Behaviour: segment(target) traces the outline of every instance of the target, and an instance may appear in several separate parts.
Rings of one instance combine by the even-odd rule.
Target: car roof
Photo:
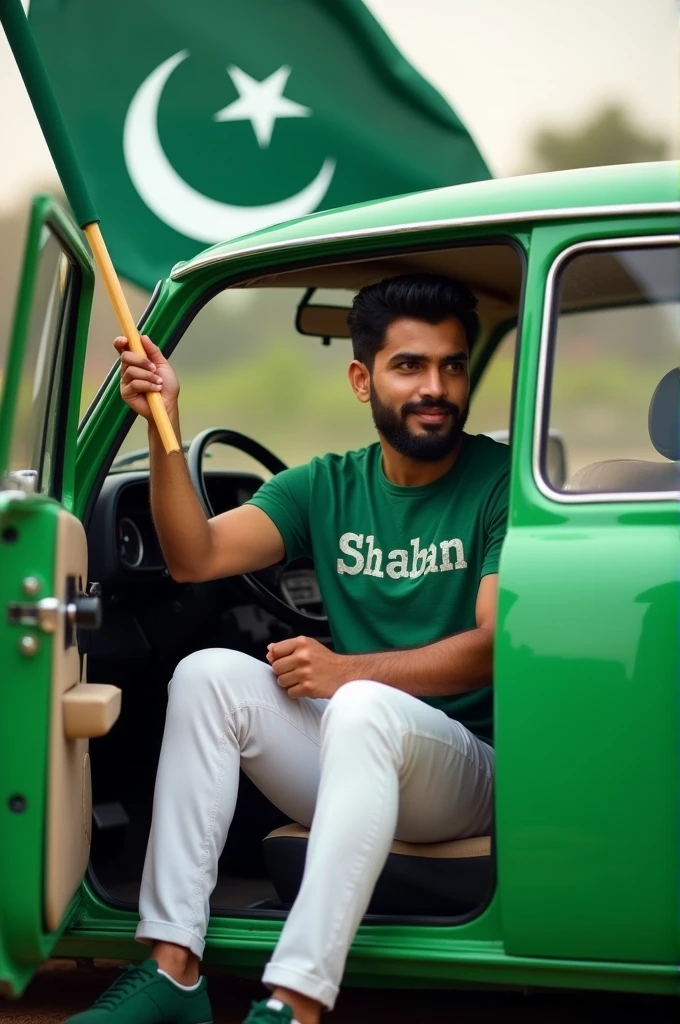
[[[586,168],[487,180],[414,193],[321,212],[210,247],[188,261],[176,264],[170,276],[175,280],[185,279],[204,268],[250,253],[296,247],[336,238],[363,237],[377,234],[406,232],[460,224],[488,224],[587,216],[599,213],[633,212],[636,206],[643,212],[655,206],[680,212],[678,200],[680,161],[665,161]]]

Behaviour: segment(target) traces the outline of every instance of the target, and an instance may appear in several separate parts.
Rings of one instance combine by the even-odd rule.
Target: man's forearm
[[[493,630],[486,627],[479,627],[445,639],[434,644],[412,649],[381,652],[373,654],[344,656],[347,681],[355,679],[369,679],[384,683],[419,697],[453,695],[491,685],[493,662]]]
[[[190,580],[199,566],[208,561],[211,545],[211,536],[208,521],[191,482],[183,453],[166,454],[162,441],[154,424],[150,422],[148,431],[150,456],[150,495],[153,520],[166,563],[173,577],[178,580]],[[181,440],[178,411],[170,413],[170,421],[181,446]]]

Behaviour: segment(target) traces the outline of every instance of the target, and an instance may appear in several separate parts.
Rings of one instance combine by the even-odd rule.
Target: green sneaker
[[[270,997],[270,999],[259,1002],[253,1002],[250,1013],[243,1024],[299,1024],[293,1017],[293,1012],[290,1006]]]
[[[165,975],[158,973],[158,963],[151,958],[140,964],[129,966],[123,970],[121,975],[99,998],[90,1009],[69,1018],[64,1024],[213,1024],[213,1015],[207,992],[207,978],[202,977],[197,987],[187,991],[175,984]]]

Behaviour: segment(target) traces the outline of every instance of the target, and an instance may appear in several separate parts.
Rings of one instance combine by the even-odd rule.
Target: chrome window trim
[[[567,505],[609,502],[629,502],[680,501],[680,490],[643,492],[567,492],[554,490],[541,474],[541,454],[544,416],[550,412],[544,408],[545,402],[547,369],[550,344],[550,329],[555,297],[555,280],[563,264],[579,251],[610,249],[641,248],[680,245],[680,235],[665,234],[661,235],[612,238],[576,243],[559,253],[550,268],[546,282],[541,330],[534,421],[532,461],[532,472],[534,481],[540,493],[551,501]]]
[[[358,240],[379,236],[390,237],[396,234],[406,234],[427,230],[436,231],[453,228],[476,227],[489,225],[551,220],[556,219],[577,219],[624,215],[629,216],[651,214],[680,214],[680,203],[676,202],[647,203],[540,209],[417,222],[336,232],[290,239],[274,243],[247,246],[222,254],[205,255],[174,266],[169,276],[175,282],[213,264],[225,263],[233,259],[260,253],[283,251],[291,248],[344,240]]]

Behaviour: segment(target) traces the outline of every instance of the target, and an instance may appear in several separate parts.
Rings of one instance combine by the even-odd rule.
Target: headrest
[[[680,368],[674,368],[663,377],[657,386],[652,397],[649,410],[648,423],[649,435],[654,448],[667,459],[676,461],[680,459]]]

